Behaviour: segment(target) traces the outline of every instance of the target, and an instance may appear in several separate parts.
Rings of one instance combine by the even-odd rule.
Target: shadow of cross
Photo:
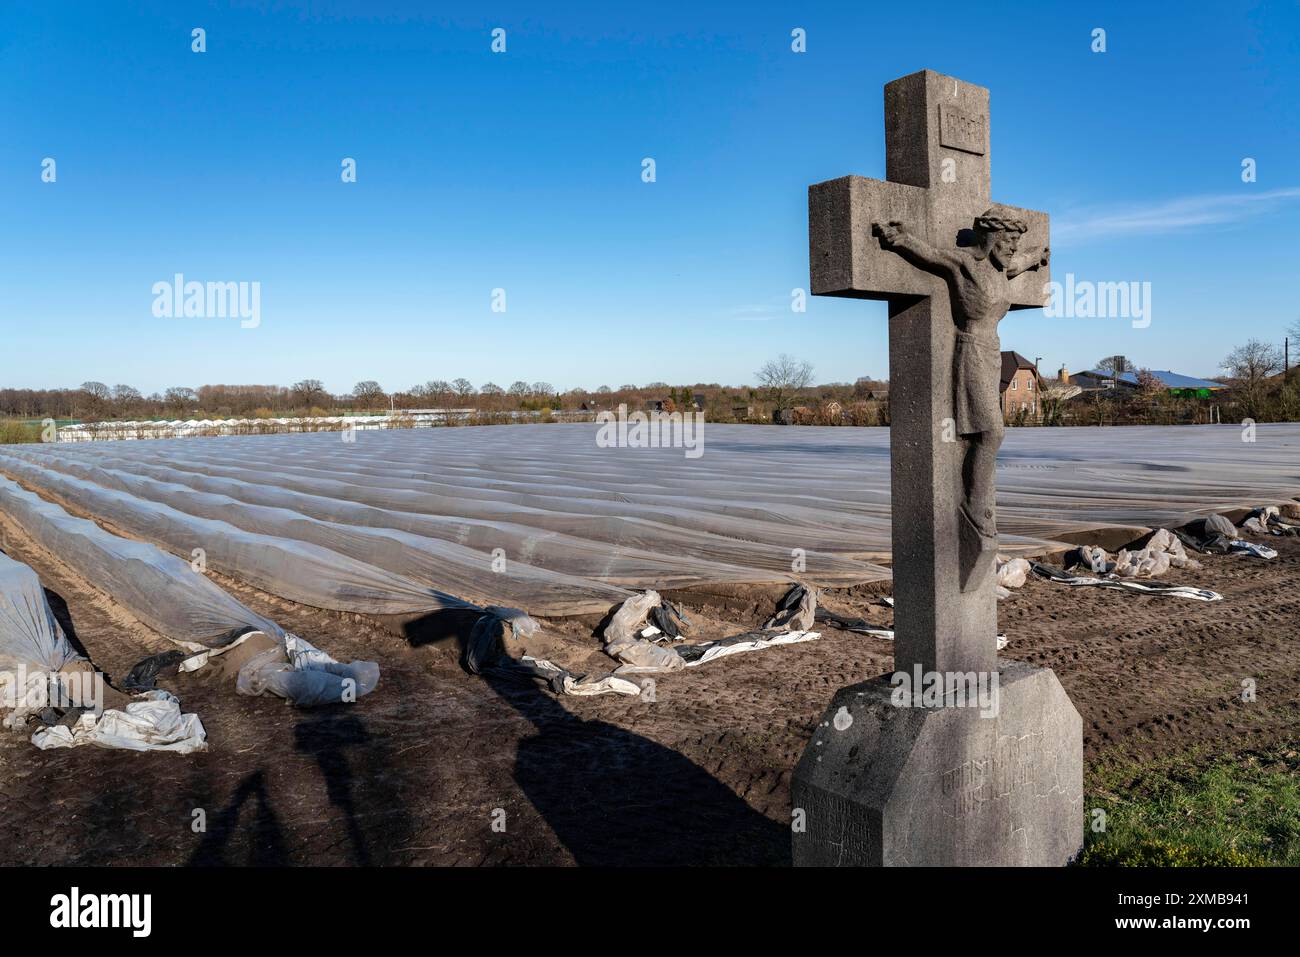
[[[949,672],[990,672],[996,669],[995,535],[979,535],[963,513],[964,489],[986,491],[990,527],[995,479],[992,454],[1001,438],[1001,408],[997,406],[997,424],[988,434],[992,451],[973,468],[967,453],[972,442],[954,423],[954,353],[957,334],[951,298],[958,288],[887,248],[872,231],[872,223],[902,222],[910,233],[945,254],[967,255],[975,219],[990,208],[989,95],[986,89],[926,69],[885,85],[886,182],[851,175],[809,187],[810,272],[812,294],[882,300],[889,302],[892,536],[895,613],[895,669]],[[1044,268],[1004,280],[998,291],[1011,309],[1043,307],[1050,275]],[[1001,211],[1026,223],[1021,250],[1048,246],[1048,214],[1004,206]],[[980,338],[984,355],[997,354],[996,319]],[[980,400],[999,404],[999,395],[982,396]],[[991,389],[996,390],[998,373],[992,373]]]

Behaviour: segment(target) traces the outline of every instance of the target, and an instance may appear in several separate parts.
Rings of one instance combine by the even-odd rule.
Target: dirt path
[[[447,646],[412,647],[371,622],[297,606],[222,580],[241,600],[340,657],[377,659],[384,669],[380,688],[355,706],[300,712],[276,700],[244,698],[193,675],[164,682],[207,726],[211,750],[191,757],[86,750],[39,752],[20,734],[0,738],[0,863],[82,864],[293,863],[329,864],[782,863],[788,860],[789,775],[818,717],[836,687],[890,669],[890,643],[827,629],[822,640],[729,659],[657,680],[654,701],[621,698],[565,699],[464,674]],[[1300,617],[1300,542],[1278,539],[1276,562],[1210,556],[1202,573],[1177,573],[1177,580],[1219,590],[1228,600],[1213,605],[1032,582],[1001,605],[1002,628],[1012,640],[1004,655],[1055,668],[1084,717],[1086,761],[1091,768],[1113,760],[1177,753],[1197,744],[1227,752],[1294,739],[1300,728],[1300,656],[1292,647]],[[141,657],[168,645],[9,527],[5,551],[35,567],[96,664],[116,680]],[[887,620],[885,611],[857,596],[828,596],[830,605]],[[553,627],[581,658],[581,627]],[[1257,702],[1239,700],[1244,678],[1256,681]]]

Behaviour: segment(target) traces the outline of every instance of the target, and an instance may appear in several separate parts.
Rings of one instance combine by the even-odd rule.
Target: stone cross
[[[895,614],[895,672],[837,690],[792,776],[792,857],[796,865],[1064,865],[1079,851],[1083,837],[1082,720],[1052,671],[997,658],[995,577],[995,455],[1002,436],[998,323],[1009,309],[1042,306],[1047,282],[1047,215],[989,203],[988,90],[925,70],[885,86],[887,182],[852,176],[811,186],[809,193],[812,293],[884,300],[889,303],[892,525]],[[919,691],[937,676],[944,684],[929,699]],[[988,688],[988,696],[971,695],[972,684]]]
[[[892,536],[897,671],[919,664],[927,671],[986,672],[996,669],[996,599],[992,572],[997,536],[979,536],[962,515],[963,495],[982,494],[988,498],[988,524],[992,526],[993,460],[1001,435],[1000,405],[996,436],[982,463],[966,463],[967,444],[954,421],[954,310],[946,280],[921,268],[882,241],[878,224],[902,222],[923,245],[967,257],[975,220],[990,207],[989,95],[988,90],[926,69],[885,85],[886,182],[851,175],[809,188],[811,293],[889,302]],[[1049,278],[1044,263],[1003,281],[1010,309],[1042,307]],[[1023,247],[1047,247],[1049,218],[1042,212],[1000,207],[1027,227]],[[998,389],[995,381],[978,383],[987,391]]]

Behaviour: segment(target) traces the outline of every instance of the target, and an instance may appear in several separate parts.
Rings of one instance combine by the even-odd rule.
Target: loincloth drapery
[[[1001,358],[1000,341],[996,333],[991,336],[982,336],[959,330],[956,334],[953,371],[954,393],[954,417],[957,434],[963,435],[1000,430],[1003,426],[1000,389],[1001,381]]]

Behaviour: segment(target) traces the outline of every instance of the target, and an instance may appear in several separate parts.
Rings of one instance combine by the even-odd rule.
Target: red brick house
[[[1004,418],[1013,419],[1022,411],[1031,418],[1036,418],[1041,412],[1040,394],[1042,385],[1036,366],[1028,359],[1014,351],[1002,351],[1001,356],[1001,401]]]

